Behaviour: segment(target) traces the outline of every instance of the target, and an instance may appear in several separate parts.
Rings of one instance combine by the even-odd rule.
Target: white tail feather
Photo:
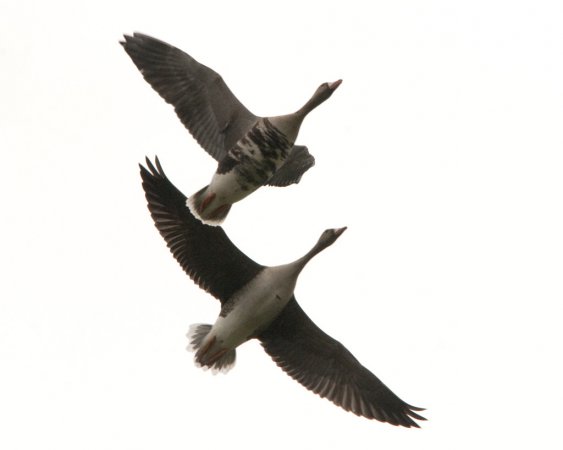
[[[215,342],[213,337],[210,342],[206,342],[206,338],[213,327],[208,324],[192,324],[189,329],[187,335],[189,342],[187,348],[188,351],[195,352],[194,361],[196,367],[206,370],[211,369],[213,374],[222,373],[226,373],[235,366],[236,358],[236,350],[234,349],[227,351],[218,358],[211,360],[208,364],[204,361],[209,355],[221,350]]]

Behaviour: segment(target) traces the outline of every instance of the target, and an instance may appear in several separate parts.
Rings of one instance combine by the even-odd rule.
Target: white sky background
[[[146,2],[4,1],[0,3],[0,146],[2,151],[0,261],[0,447],[7,449],[110,449],[263,448],[268,438],[267,448],[381,448],[390,449],[561,448],[562,361],[563,179],[563,4],[555,1],[451,1],[325,2],[307,6],[298,2]],[[308,145],[318,162],[296,187],[264,188],[233,207],[224,227],[234,243],[263,265],[290,262],[309,250],[323,229],[348,225],[348,232],[307,266],[297,285],[296,298],[318,325],[339,340],[406,402],[428,408],[422,430],[402,429],[356,417],[307,391],[277,368],[255,341],[239,348],[237,365],[227,376],[213,376],[194,367],[184,334],[192,322],[214,322],[219,304],[189,281],[167,250],[146,209],[137,163],[157,153],[172,181],[187,195],[207,184],[217,165],[185,131],[171,108],[147,84],[117,42],[123,33],[142,31],[176,45],[219,72],[242,102],[257,115],[290,113],[303,104],[322,81],[345,80],[334,96],[305,119],[298,142]]]

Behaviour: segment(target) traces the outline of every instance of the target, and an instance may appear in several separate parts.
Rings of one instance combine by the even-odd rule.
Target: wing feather
[[[183,51],[153,37],[135,32],[133,36],[125,35],[122,45],[146,80],[164,100],[173,106],[180,120],[198,142],[211,156],[220,161],[237,141],[243,137],[257,119],[235,96],[219,74],[199,62]]]
[[[362,365],[344,346],[317,327],[293,298],[283,311],[267,329],[258,337],[266,351],[281,369],[308,389],[329,400],[346,410],[369,419],[374,419],[396,425],[407,427],[420,427],[413,419],[426,420],[414,411],[424,410],[406,403],[397,396],[372,373]]]
[[[168,180],[157,158],[156,167],[147,159],[147,168],[140,166],[143,187],[148,204],[148,208],[157,228],[163,237],[176,260],[195,283],[224,303],[238,290],[258,274],[264,267],[256,263],[237,248],[227,236],[222,228],[205,225],[193,216],[186,205],[186,197]]]

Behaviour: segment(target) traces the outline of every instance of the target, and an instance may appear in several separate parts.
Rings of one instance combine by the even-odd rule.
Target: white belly
[[[244,190],[238,179],[237,173],[234,170],[225,174],[219,174],[215,173],[211,181],[209,189],[212,192],[216,195],[214,201],[219,205],[227,203],[234,203],[241,200],[260,187],[261,186],[256,186],[250,187],[246,186]]]
[[[243,289],[237,293],[229,300],[234,302],[233,309],[229,311],[225,317],[219,317],[213,326],[209,336],[216,336],[222,347],[234,348],[243,343],[260,331],[266,328],[280,313],[292,297],[296,282],[296,278],[286,266],[279,266],[265,269]]]

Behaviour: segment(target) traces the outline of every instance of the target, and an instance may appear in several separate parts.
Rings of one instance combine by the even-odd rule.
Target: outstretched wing
[[[157,158],[155,167],[147,158],[146,162],[148,169],[140,165],[141,176],[149,210],[157,228],[162,235],[176,260],[195,283],[221,301],[223,305],[234,293],[257,275],[264,267],[258,264],[241,252],[229,239],[222,228],[205,225],[193,216],[186,205],[186,197],[168,180]]]
[[[367,369],[340,343],[322,331],[304,312],[293,297],[289,304],[267,329],[258,337],[266,351],[285,372],[308,389],[330,400],[337,405],[360,416],[406,427],[420,427],[413,419],[426,420],[415,412],[424,409],[411,406],[404,402]]]
[[[230,149],[248,130],[257,119],[233,94],[219,74],[199,62],[181,50],[155,38],[139,33],[134,33],[133,36],[126,35],[121,43],[145,79],[160,95],[165,101],[173,105],[180,120],[204,149],[219,162]]]

